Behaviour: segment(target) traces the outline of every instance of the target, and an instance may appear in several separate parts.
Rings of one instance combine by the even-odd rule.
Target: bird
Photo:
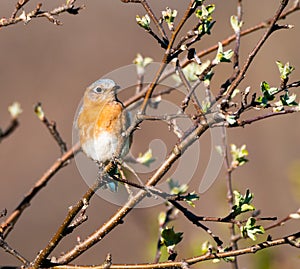
[[[129,151],[133,137],[130,134],[127,138],[125,134],[131,123],[129,112],[125,108],[122,102],[117,97],[117,90],[121,88],[112,79],[99,79],[86,88],[83,99],[83,104],[79,111],[77,119],[77,127],[79,131],[79,138],[82,150],[86,156],[96,162],[101,167],[116,159],[121,160]]]

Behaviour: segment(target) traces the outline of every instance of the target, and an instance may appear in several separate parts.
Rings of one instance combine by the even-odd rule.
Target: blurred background
[[[9,215],[25,194],[59,156],[59,149],[45,127],[37,118],[33,111],[35,103],[41,102],[49,120],[55,120],[59,131],[70,148],[72,144],[72,127],[75,113],[85,88],[94,81],[113,70],[132,63],[137,53],[150,57],[159,62],[163,56],[163,49],[135,23],[135,15],[145,15],[143,8],[136,4],[125,4],[120,1],[77,1],[87,7],[76,16],[63,13],[59,18],[64,25],[56,26],[43,18],[33,20],[26,25],[22,23],[0,29],[0,79],[1,83],[0,114],[0,125],[2,130],[9,124],[10,118],[7,107],[15,101],[20,102],[23,112],[20,118],[20,126],[10,137],[2,141],[0,148],[1,185],[0,190],[0,209],[7,208]],[[259,122],[245,127],[227,130],[228,143],[247,144],[250,162],[234,173],[234,187],[244,193],[248,187],[255,194],[254,205],[262,211],[262,216],[276,216],[280,219],[299,209],[300,145],[300,114],[291,114]],[[73,162],[60,171],[34,199],[7,239],[8,243],[30,260],[45,246],[66,215],[68,207],[76,203],[88,187]],[[107,253],[112,253],[114,263],[133,263],[153,261],[158,233],[157,214],[166,208],[161,205],[145,209],[135,209],[126,218],[124,224],[119,226],[98,244],[76,260],[76,264],[101,264]],[[243,89],[249,85],[254,90],[259,89],[260,82],[265,80],[273,86],[279,85],[279,74],[275,61],[289,62],[296,68],[290,81],[299,80],[300,61],[299,54],[299,12],[290,16],[282,23],[296,25],[292,30],[281,30],[271,36],[259,53],[239,88]],[[117,210],[117,206],[95,195],[87,212],[89,220],[63,241],[55,251],[56,257],[74,246],[78,237],[83,239],[108,219]],[[238,258],[242,268],[299,268],[299,250],[287,246],[262,251],[260,254]],[[221,170],[218,179],[208,191],[201,195],[194,212],[201,215],[224,216],[229,211],[226,199],[225,171]],[[211,36],[207,36],[195,46],[198,51],[214,44],[232,34],[229,19],[231,15],[236,14],[236,1],[216,1],[206,1],[216,4],[215,18],[216,22]],[[180,220],[173,222],[175,230],[184,232],[184,240],[178,245],[179,259],[199,255],[202,242],[210,239],[204,232],[189,223],[180,214]],[[244,1],[244,30],[274,15],[280,1],[269,0],[261,1]],[[148,1],[158,15],[166,6],[179,11],[178,18],[182,15],[188,2],[179,0],[159,1]],[[160,128],[155,125],[142,130],[134,136],[133,154],[147,150],[145,139],[150,129],[153,135],[159,134]],[[263,30],[247,36],[241,41],[241,64],[262,34]],[[217,94],[220,84],[231,74],[231,65],[217,66],[212,89]],[[296,221],[270,231],[273,238],[300,230]],[[14,7],[14,1],[1,1],[0,17],[10,17]],[[19,264],[14,258],[0,250],[1,265],[14,265]],[[201,159],[191,185],[196,188],[205,168]],[[210,225],[214,232],[229,239],[227,225]],[[204,136],[201,142],[201,158],[209,154],[209,136]],[[61,1],[43,1],[42,9],[49,10],[61,4]],[[207,268],[230,268],[230,264],[205,262]],[[27,12],[33,9],[39,1],[32,1],[24,7]],[[212,58],[213,54],[206,57]]]

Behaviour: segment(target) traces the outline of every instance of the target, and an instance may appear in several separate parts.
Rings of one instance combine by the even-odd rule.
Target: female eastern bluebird
[[[122,158],[128,153],[131,143],[131,137],[127,138],[124,143],[124,132],[127,130],[131,123],[129,113],[124,108],[123,104],[116,98],[116,92],[120,87],[113,81],[109,79],[99,79],[88,87],[87,88],[84,94],[83,106],[81,108],[77,120],[77,124],[79,131],[80,142],[83,151],[87,156],[101,165],[106,164],[115,157]]]

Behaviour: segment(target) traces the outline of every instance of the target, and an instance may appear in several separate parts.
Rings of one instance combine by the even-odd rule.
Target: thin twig
[[[262,29],[268,28],[273,18],[270,18],[266,20],[256,25],[244,30],[240,33],[241,37],[242,37]],[[145,97],[147,91],[150,88],[146,87],[138,94],[137,94],[130,98],[125,102],[126,106],[128,106],[132,104]],[[284,19],[291,14],[295,12],[300,10],[300,5],[298,1],[295,5],[294,5],[288,10],[284,12],[280,15],[280,20]],[[207,49],[200,51],[197,55],[200,59],[205,56],[215,51],[217,51],[218,47],[218,44],[212,46]],[[236,35],[234,34],[225,39],[221,41],[221,43],[223,47],[227,46],[236,39]],[[163,74],[158,82],[158,83],[164,80],[169,77],[175,73],[175,69],[170,71]],[[187,66],[187,65],[191,63],[191,60],[184,60],[184,61],[180,63],[181,67],[183,68]],[[135,1],[139,2],[139,0]]]
[[[28,266],[29,265],[29,261],[25,258],[17,251],[8,245],[6,241],[1,237],[3,236],[0,236],[0,247],[4,249],[4,251],[10,254],[20,261],[21,261],[24,266]]]
[[[281,111],[275,112],[271,112],[267,114],[261,115],[250,119],[242,120],[238,120],[235,125],[230,125],[228,126],[229,128],[234,127],[243,127],[248,124],[251,124],[258,121],[266,119],[272,117],[280,116],[281,115],[285,115],[291,113],[299,112],[299,108],[297,107],[293,107],[291,108],[287,108]]]
[[[24,5],[30,1],[31,0],[20,0],[16,3],[15,8],[15,9],[12,14],[11,17],[13,19],[15,18],[18,12]]]
[[[95,244],[101,240],[113,229],[121,222],[137,203],[138,203],[147,195],[147,191],[140,190],[137,194],[132,197],[104,224],[100,227],[92,234],[73,248],[57,259],[57,262],[61,264],[66,264],[73,260]],[[208,125],[200,125],[196,128],[188,135],[178,144],[174,147],[172,151],[160,167],[156,171],[152,177],[147,181],[146,186],[149,187],[156,185],[159,181],[167,172],[171,168],[173,163],[181,156],[190,145],[194,142],[208,129]],[[41,264],[35,263],[36,268]]]
[[[74,230],[72,228],[70,231],[70,226],[78,213],[90,200],[98,189],[102,187],[105,183],[98,180],[96,180],[96,181],[87,191],[79,201],[73,206],[69,208],[69,211],[66,217],[59,228],[53,236],[48,244],[38,255],[34,261],[32,267],[34,268],[38,268],[47,264],[46,259],[49,255],[64,237],[72,231]]]
[[[201,105],[195,93],[195,91],[197,87],[201,82],[200,80],[197,84],[196,82],[196,86],[191,87],[191,86],[184,73],[183,72],[178,59],[176,61],[176,71],[178,74],[183,84],[186,88],[187,89],[187,93],[184,99],[181,104],[182,112],[184,112],[188,105],[192,95],[193,97],[192,101],[197,113],[199,113],[201,116],[203,113],[201,109]]]
[[[280,16],[287,5],[289,1],[290,0],[282,0],[279,7],[276,12],[272,20],[268,29],[263,35],[257,44],[254,48],[250,53],[245,63],[244,64],[242,69],[238,75],[233,81],[229,87],[226,94],[225,99],[225,100],[229,100],[233,92],[245,76],[245,74],[258,52],[271,34],[276,30],[276,26],[275,28],[276,23],[280,18]],[[222,92],[221,93],[216,99],[221,98]]]
[[[289,245],[293,247],[300,248],[300,244],[296,240],[300,238],[300,232],[298,232],[278,239],[272,240],[268,240],[249,247],[244,248],[237,250],[233,250],[215,253],[216,252],[208,252],[200,256],[189,258],[184,260],[184,263],[188,265],[193,265],[205,261],[217,259],[223,259],[231,257],[235,257],[247,254],[252,254],[265,249],[281,245]],[[184,268],[182,261],[169,261],[165,262],[155,263],[131,264],[113,264],[108,268],[115,269],[172,269],[180,269]],[[51,268],[56,269],[104,269],[104,265],[96,266],[83,266],[75,265],[77,266],[69,265],[60,265]]]
[[[143,6],[146,11],[154,23],[161,35],[163,39],[164,44],[167,45],[168,41],[168,38],[162,26],[159,22],[151,8],[147,1],[148,0],[140,0],[140,2]]]
[[[183,26],[192,13],[193,9],[192,9],[194,2],[195,1],[191,0],[189,5],[184,15],[174,31],[172,33],[168,46],[166,50],[160,66],[153,81],[149,86],[145,94],[145,97],[140,110],[142,115],[145,112],[148,102],[151,97],[153,92],[167,65],[172,59],[171,56],[170,58],[172,48],[176,38],[180,31]]]
[[[45,187],[51,178],[63,167],[69,162],[80,149],[79,144],[76,144],[68,151],[53,163],[53,164],[35,184],[29,192],[25,196],[18,206],[15,209],[0,226],[0,231],[1,229],[3,233],[5,239],[6,238],[24,211],[30,204],[31,200],[35,197],[40,190]]]
[[[51,135],[57,143],[60,148],[61,152],[61,154],[64,154],[67,150],[67,146],[65,142],[63,140],[56,127],[56,123],[53,121],[50,122],[47,118],[45,114],[42,109],[41,103],[39,103],[35,106],[34,110],[37,115],[39,118],[45,125],[49,131]]]
[[[3,131],[0,129],[0,142],[5,138],[6,138],[12,134],[16,129],[19,125],[19,122],[17,118],[13,118],[11,121],[9,126]]]
[[[42,4],[38,3],[35,9],[31,11],[26,14],[24,10],[21,15],[17,16],[16,16],[19,9],[17,11],[15,10],[10,18],[1,18],[0,21],[0,28],[15,24],[23,21],[25,24],[29,22],[33,19],[41,17],[45,17],[51,22],[57,25],[61,25],[61,22],[55,18],[53,17],[59,15],[66,12],[67,13],[75,15],[81,10],[85,8],[85,6],[83,5],[75,7],[75,4],[76,0],[71,0],[66,3],[67,4],[62,4],[62,5],[50,11],[41,11],[40,9]]]

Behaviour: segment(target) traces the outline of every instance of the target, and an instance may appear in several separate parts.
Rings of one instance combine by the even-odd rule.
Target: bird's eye
[[[97,93],[102,93],[103,91],[103,89],[99,87],[95,87],[97,88],[94,88],[94,92]]]

